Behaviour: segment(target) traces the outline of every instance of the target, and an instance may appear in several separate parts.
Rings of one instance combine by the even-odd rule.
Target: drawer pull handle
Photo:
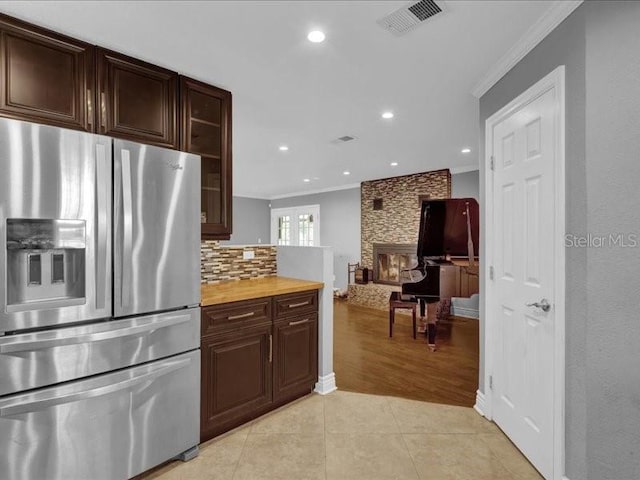
[[[269,336],[269,362],[272,363],[273,357],[273,339],[271,333]]]
[[[242,314],[230,316],[229,315],[228,320],[236,320],[251,317],[255,315],[255,312],[250,312]]]
[[[293,326],[303,324],[309,322],[310,320],[311,319],[307,318],[303,320],[289,322],[288,326]]]
[[[137,325],[98,332],[82,334],[67,334],[67,336],[63,336],[52,338],[48,338],[44,332],[37,334],[38,338],[23,342],[16,342],[8,343],[12,340],[11,336],[1,337],[8,340],[6,343],[0,343],[0,354],[28,352],[66,346],[79,345],[108,340],[125,338],[136,335],[148,335],[157,330],[177,325],[188,322],[192,317],[189,315],[179,315],[156,321],[150,321]]]
[[[290,304],[289,303],[289,308],[295,308],[304,306],[309,304],[310,303],[309,301],[305,301],[305,302]]]

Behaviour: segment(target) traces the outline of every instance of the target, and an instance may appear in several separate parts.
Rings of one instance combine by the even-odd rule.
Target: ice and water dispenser
[[[86,247],[85,232],[85,220],[33,219],[23,219],[9,218],[7,222],[6,234],[7,260],[7,312],[14,312],[82,304],[85,302],[85,251]]]

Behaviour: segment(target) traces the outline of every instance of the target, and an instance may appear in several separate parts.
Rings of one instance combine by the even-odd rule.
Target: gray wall
[[[474,198],[479,201],[479,170],[465,172],[464,173],[452,174],[451,183],[451,194],[452,198]]]
[[[588,2],[586,21],[586,149],[587,221],[588,231],[596,235],[613,233],[640,234],[640,2]],[[587,471],[588,479],[640,479],[640,326],[637,301],[640,290],[640,248],[614,248],[588,249],[587,256],[587,308],[586,329]]]
[[[487,118],[560,65],[565,65],[566,89],[566,231],[578,234],[587,232],[585,145],[585,10],[583,5],[576,10],[480,99],[481,152],[484,152],[485,122]],[[566,474],[572,480],[586,479],[586,436],[585,357],[586,339],[585,319],[587,315],[586,289],[587,267],[585,250],[569,249],[566,253]],[[484,392],[484,356],[480,358],[480,390]],[[480,179],[480,192],[484,195],[485,162],[481,162]],[[485,251],[484,231],[481,229],[481,255],[486,258]],[[484,343],[484,319],[480,318],[480,340]],[[481,279],[481,312],[484,304],[484,286]],[[481,222],[484,222],[484,206],[481,201]]]
[[[233,232],[229,241],[223,241],[222,244],[241,245],[246,245],[262,243],[265,244],[270,244],[270,215],[269,200],[240,197],[233,196],[233,210],[232,212]]]
[[[350,189],[274,200],[271,201],[271,208],[281,208],[305,205],[320,205],[320,242],[322,246],[329,246],[333,248],[334,258],[334,271],[335,279],[334,286],[344,291],[347,287],[347,263],[360,262],[360,187]]]
[[[566,232],[573,234],[638,234],[640,227],[640,196],[637,185],[640,178],[638,155],[640,148],[640,34],[640,2],[588,2],[583,4],[480,99],[481,142],[484,142],[485,119],[559,65],[566,66]],[[631,479],[640,477],[640,348],[640,332],[635,299],[640,291],[639,249],[614,247],[602,249],[568,248],[566,254],[566,474],[570,480]],[[484,391],[483,376],[484,358],[481,358],[480,388]],[[481,165],[481,196],[484,191],[484,165]],[[481,339],[484,324],[481,320]]]

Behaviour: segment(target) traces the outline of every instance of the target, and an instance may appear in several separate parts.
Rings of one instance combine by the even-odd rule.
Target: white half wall
[[[335,287],[343,291],[347,290],[348,283],[347,279],[348,263],[361,262],[360,241],[361,208],[360,209],[360,187],[349,189],[271,200],[271,208],[279,208],[294,207],[304,205],[320,205],[320,245],[333,247],[335,282],[332,278],[327,288]]]
[[[315,391],[321,394],[328,394],[336,389],[335,374],[333,370],[333,296],[332,287],[334,270],[333,265],[333,249],[329,247],[315,247],[277,246],[277,274],[280,276],[296,278],[304,280],[323,282],[325,287],[319,291],[318,354],[318,380]]]

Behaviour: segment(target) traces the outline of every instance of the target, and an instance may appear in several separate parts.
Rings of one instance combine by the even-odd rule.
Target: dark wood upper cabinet
[[[203,238],[220,239],[229,239],[232,228],[232,157],[231,146],[232,124],[232,97],[231,92],[182,76],[180,80],[182,128],[180,149],[192,153],[200,155],[202,159],[201,174],[201,218],[202,222],[201,229]]]
[[[197,154],[202,157],[201,178],[201,232],[204,239],[229,239],[232,231],[232,98],[231,92],[185,77],[180,77],[177,73],[116,52],[91,45],[5,15],[0,14],[0,116],[39,123],[87,131]]]
[[[169,148],[178,148],[177,109],[178,74],[154,65],[111,51],[97,48],[98,103],[100,110],[98,116],[98,133]]]
[[[94,62],[96,50],[93,46],[39,27],[0,14],[0,116],[80,130],[93,131]]]

